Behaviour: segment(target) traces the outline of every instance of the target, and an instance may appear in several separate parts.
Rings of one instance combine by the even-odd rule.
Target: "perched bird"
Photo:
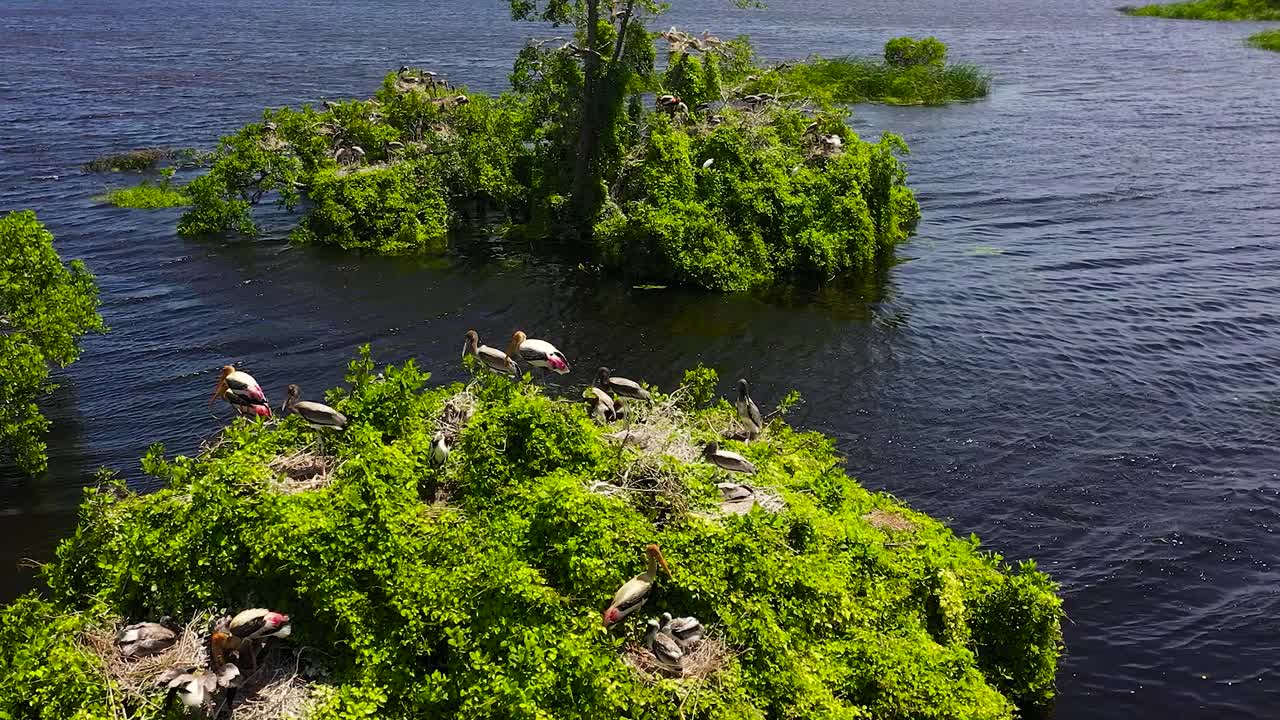
[[[737,453],[720,449],[717,442],[712,441],[704,450],[704,458],[712,464],[723,469],[736,472],[751,473],[756,472],[756,467],[741,455]]]
[[[745,425],[749,435],[753,437],[763,430],[763,420],[758,407],[749,394],[748,380],[740,379],[738,383],[738,398],[735,405],[739,417]]]
[[[591,408],[590,413],[592,417],[602,424],[614,420],[616,416],[615,401],[606,391],[596,386],[589,386],[583,393]]]
[[[261,387],[255,379],[247,373],[236,370],[233,365],[226,365],[221,369],[218,382],[210,399],[210,404],[217,399],[224,399],[242,414],[253,414],[263,417],[271,417],[269,404]]]
[[[650,400],[650,393],[633,380],[620,377],[611,377],[609,368],[601,366],[598,370],[596,382],[596,387],[620,396],[643,400]]]
[[[302,417],[311,427],[318,430],[335,429],[342,430],[347,424],[347,418],[330,406],[316,402],[299,400],[300,388],[297,384],[290,384],[287,389],[287,398],[280,411],[286,414],[291,411]]]
[[[615,398],[614,399],[614,420],[625,420],[629,414],[628,405],[624,397],[620,396]]]
[[[431,459],[434,464],[439,465],[443,465],[447,459],[451,451],[448,435],[443,429],[434,434],[431,446]]]
[[[565,374],[570,372],[570,367],[563,353],[550,343],[540,339],[529,339],[523,331],[516,331],[513,335],[506,352],[508,358],[519,357],[532,366],[548,369],[558,374]]]
[[[477,357],[490,370],[513,377],[518,375],[518,366],[510,356],[498,349],[480,344],[478,334],[475,330],[468,330],[464,337],[464,346],[463,357],[470,355]]]
[[[226,664],[216,671],[208,670],[198,666],[187,666],[171,668],[160,675],[157,679],[157,683],[169,689],[165,703],[167,706],[175,694],[187,708],[201,709],[219,688],[233,687],[237,685],[240,672],[235,664]]]
[[[729,482],[716,483],[721,496],[720,509],[725,512],[742,515],[748,514],[755,505],[755,490],[750,486]]]
[[[621,621],[644,605],[648,594],[656,578],[659,566],[671,578],[671,572],[657,544],[648,544],[645,549],[648,566],[646,571],[630,579],[616,592],[610,605],[603,613],[604,626],[607,628]]]
[[[684,651],[674,636],[664,630],[655,617],[647,621],[648,628],[645,638],[645,647],[651,651],[656,659],[662,664],[675,669],[679,668],[684,655]]]
[[[670,613],[663,613],[661,629],[673,636],[682,649],[687,650],[697,644],[702,638],[704,634],[704,628],[700,621],[691,616],[678,618],[673,618]]]
[[[117,636],[116,642],[123,657],[141,657],[161,652],[175,645],[180,630],[169,616],[163,616],[159,622],[146,622],[134,624],[124,627]]]
[[[256,641],[272,637],[285,638],[291,634],[291,623],[288,615],[263,608],[252,608],[241,612],[233,617],[223,617],[216,624],[210,640],[211,656],[215,660],[214,664],[225,662],[227,653],[235,652],[239,660],[247,660],[250,670],[257,667],[257,659],[255,649]]]

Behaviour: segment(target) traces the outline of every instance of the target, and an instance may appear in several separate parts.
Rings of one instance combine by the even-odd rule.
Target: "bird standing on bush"
[[[613,377],[609,368],[601,366],[598,371],[596,382],[596,387],[611,393],[625,397],[642,400],[650,400],[650,393],[633,380],[621,377]]]
[[[529,339],[523,331],[517,330],[513,335],[506,353],[508,359],[520,358],[532,366],[550,370],[558,374],[566,374],[571,371],[565,355],[549,342],[538,339]]]
[[[706,446],[703,453],[706,460],[717,467],[734,472],[751,473],[756,472],[756,467],[741,455],[735,452],[720,449],[717,442],[713,441]]]
[[[746,427],[748,437],[755,437],[763,430],[763,420],[759,408],[749,394],[749,387],[746,379],[740,379],[738,383],[738,398],[735,404],[738,415]]]
[[[490,370],[513,377],[518,376],[518,366],[509,355],[495,348],[480,344],[477,332],[473,329],[466,331],[463,358],[469,355],[477,357]]]
[[[287,398],[280,411],[286,414],[291,411],[302,417],[311,428],[318,430],[318,436],[323,452],[323,431],[327,429],[341,430],[346,427],[348,420],[344,415],[328,405],[316,402],[299,400],[300,388],[297,384],[290,384],[287,389]]]
[[[221,370],[219,380],[210,399],[210,405],[219,398],[224,399],[243,415],[254,415],[268,419],[271,415],[269,404],[261,387],[255,379],[247,373],[238,370],[232,365],[225,365]]]
[[[603,620],[606,628],[616,624],[643,606],[656,579],[659,566],[671,578],[672,574],[657,544],[649,544],[644,548],[648,565],[646,571],[630,579],[616,592],[610,606],[603,612]]]

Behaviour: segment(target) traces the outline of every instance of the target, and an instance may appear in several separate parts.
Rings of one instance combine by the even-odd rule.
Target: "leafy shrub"
[[[191,205],[190,199],[182,188],[172,187],[173,168],[165,168],[159,183],[145,181],[137,186],[109,191],[106,197],[107,202],[118,207],[140,209],[155,209]]]
[[[1251,46],[1262,49],[1280,52],[1280,30],[1270,30],[1257,33],[1248,37],[1246,42]]]
[[[82,617],[181,615],[203,608],[269,605],[291,613],[297,644],[317,649],[329,678],[313,717],[600,718],[721,718],[780,717],[1006,719],[1052,697],[1061,612],[1053,583],[1027,563],[1015,570],[938,523],[861,487],[841,471],[830,439],[775,424],[751,445],[733,445],[761,468],[753,482],[776,489],[788,503],[783,512],[714,518],[678,513],[658,520],[622,498],[594,494],[592,484],[613,481],[641,458],[608,442],[580,405],[554,401],[527,385],[489,376],[468,386],[423,389],[427,378],[411,364],[377,373],[366,349],[347,374],[351,389],[328,394],[352,424],[327,444],[341,462],[327,486],[283,495],[266,462],[311,443],[311,432],[294,416],[271,427],[239,420],[201,457],[166,460],[158,447],[143,462],[165,487],[149,496],[130,496],[119,484],[88,492],[77,530],[46,569],[52,603],[25,598],[0,614],[0,670],[25,682],[0,684],[0,709],[23,718],[32,682],[40,684],[50,717],[96,717],[121,711],[75,638]],[[600,631],[600,612],[618,586],[641,568],[640,547],[660,542],[675,573],[660,580],[643,612],[697,614],[735,651],[724,671],[694,691],[687,683],[642,681],[618,656],[625,636],[638,637],[643,622],[630,622],[611,634]],[[477,408],[443,469],[428,462],[430,441],[446,399],[466,390]],[[717,498],[711,466],[665,459],[704,513]],[[733,408],[722,402],[686,415],[677,431],[703,443],[729,422]],[[452,489],[451,503],[431,506],[418,499],[425,479]],[[704,367],[683,398],[705,397],[715,375]],[[47,655],[67,658],[67,670],[55,678],[40,674]],[[130,717],[154,719],[154,708],[134,708]]]
[[[292,236],[296,242],[334,244],[346,249],[373,249],[382,253],[398,253],[442,247],[448,228],[449,209],[435,173],[434,162],[362,169],[349,173],[329,170],[313,175],[308,195],[314,205]]]
[[[98,311],[98,293],[91,274],[79,260],[64,266],[53,246],[53,237],[38,221],[34,212],[12,212],[0,218],[0,303],[0,456],[14,459],[20,468],[33,474],[43,471],[47,462],[45,445],[41,437],[49,425],[34,400],[55,387],[48,382],[49,364],[65,367],[79,356],[79,338],[87,332],[106,330]]]
[[[884,54],[885,64],[896,67],[929,66],[940,67],[944,65],[947,48],[945,44],[933,37],[928,37],[920,40],[907,36],[892,39],[886,43]]]

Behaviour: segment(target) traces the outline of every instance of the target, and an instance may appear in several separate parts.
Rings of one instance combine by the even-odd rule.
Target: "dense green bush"
[[[291,237],[299,243],[319,242],[337,245],[345,249],[374,249],[388,254],[442,246],[448,228],[449,210],[437,174],[430,172],[432,164],[405,164],[396,166],[370,167],[347,172],[328,170],[312,175],[308,194],[313,206]]]
[[[138,209],[155,209],[190,205],[191,201],[184,189],[172,186],[173,168],[162,169],[159,182],[145,181],[136,186],[112,190],[104,197],[107,202],[118,207]]]
[[[1193,1],[1164,4],[1154,4],[1136,7],[1128,6],[1119,8],[1128,15],[1182,19],[1228,21],[1267,20],[1280,20],[1280,0],[1191,0]]]
[[[42,472],[47,463],[45,442],[40,438],[49,425],[34,400],[55,387],[48,380],[50,363],[64,367],[78,358],[80,337],[88,332],[106,329],[98,312],[98,293],[91,274],[78,259],[65,266],[54,249],[52,235],[39,223],[34,212],[12,212],[0,218],[0,324],[0,457],[14,460],[21,469],[31,473]]]
[[[466,388],[477,408],[443,469],[427,459],[442,406],[462,385],[423,390],[428,377],[411,364],[376,371],[367,354],[350,367],[351,389],[328,394],[352,424],[326,444],[339,460],[330,484],[285,494],[268,461],[309,445],[312,434],[296,417],[268,425],[238,419],[201,457],[164,459],[158,447],[143,462],[165,487],[137,497],[112,484],[88,493],[77,530],[46,569],[52,604],[26,597],[0,613],[0,671],[17,682],[0,683],[0,717],[29,717],[35,696],[48,717],[156,717],[150,707],[121,708],[76,635],[84,625],[112,616],[183,616],[203,608],[269,605],[292,615],[295,643],[323,660],[326,680],[314,718],[594,718],[1008,718],[1052,699],[1062,611],[1052,582],[1028,564],[1012,570],[998,557],[884,495],[867,492],[842,472],[830,440],[774,422],[760,441],[734,446],[761,468],[753,483],[777,489],[788,505],[782,512],[714,517],[717,471],[709,465],[618,449],[577,405],[550,399],[529,385],[489,376]],[[708,681],[643,680],[620,659],[625,637],[638,638],[644,617],[605,633],[599,615],[618,586],[641,569],[641,547],[660,542],[675,572],[653,590],[645,616],[666,611],[700,616],[733,651],[726,667]],[[650,493],[607,497],[591,490],[639,467],[660,467],[693,507],[688,513]],[[677,419],[675,443],[706,443],[734,412],[722,401]],[[685,397],[705,395],[715,376],[701,368]],[[56,679],[43,670],[47,656],[62,658]],[[422,502],[439,488],[452,499],[442,505]]]
[[[889,40],[885,45],[884,58],[886,64],[897,67],[925,66],[942,67],[945,63],[947,49],[946,45],[933,37],[929,37],[918,40],[907,35]]]

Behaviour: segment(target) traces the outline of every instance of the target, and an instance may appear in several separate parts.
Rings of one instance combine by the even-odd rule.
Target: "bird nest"
[[[286,494],[294,494],[327,486],[335,475],[338,465],[336,458],[308,449],[303,449],[277,455],[266,464],[268,468],[275,475],[274,486],[277,491]]]
[[[660,514],[680,515],[688,511],[690,506],[689,489],[681,476],[669,467],[669,462],[657,456],[641,454],[634,462],[627,464],[618,476],[609,482],[597,481],[588,488],[591,492],[608,497],[618,497],[635,506],[654,508]]]
[[[869,524],[880,529],[907,532],[915,530],[917,526],[913,521],[897,513],[881,509],[877,509],[862,516]]]
[[[165,701],[167,691],[156,681],[166,670],[177,667],[208,667],[209,659],[207,637],[215,617],[211,612],[195,613],[183,629],[174,645],[151,656],[128,658],[122,656],[116,643],[118,633],[125,623],[97,626],[85,631],[80,639],[86,648],[100,659],[109,687],[117,688],[122,695],[118,704],[128,707],[148,707],[159,710]],[[300,672],[301,654],[273,641],[253,672],[242,675],[233,698],[225,692],[219,694],[210,717],[234,720],[300,720],[307,716],[313,703],[315,684],[303,678]]]
[[[626,407],[633,415],[629,421],[623,421],[619,429],[606,435],[608,439],[635,450],[640,456],[669,457],[684,463],[696,462],[701,457],[702,447],[694,442],[690,432],[687,414],[679,407],[680,396],[678,391],[653,403],[634,400],[627,400]]]
[[[679,665],[671,665],[661,661],[641,643],[627,642],[622,651],[623,660],[637,676],[647,683],[655,683],[662,679],[707,679],[727,667],[734,654],[722,641],[715,637],[705,637],[682,657]]]

